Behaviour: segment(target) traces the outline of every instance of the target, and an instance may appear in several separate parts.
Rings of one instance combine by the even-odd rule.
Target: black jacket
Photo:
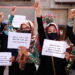
[[[67,26],[67,36],[68,36],[70,41],[75,45],[75,34],[73,32],[73,27]],[[73,69],[75,70],[75,61],[73,61],[72,68]]]
[[[13,56],[17,56],[18,51],[17,53],[18,50],[16,49],[8,49],[7,47],[8,39],[8,35],[6,35],[3,31],[3,30],[6,24],[7,25],[6,23],[5,23],[0,23],[0,46],[1,44],[0,52],[11,52]]]
[[[2,32],[4,28],[4,26],[7,24],[3,23],[0,23],[0,51],[3,51],[1,50],[2,44]]]
[[[75,45],[75,34],[73,32],[73,27],[71,27],[67,26],[67,35],[72,43]]]
[[[7,35],[3,32],[2,36],[2,40],[0,41],[2,41],[2,45],[1,48],[2,52],[11,52],[13,57],[14,55],[16,57],[18,53],[18,49],[9,49],[7,48],[8,40],[8,35]]]
[[[65,59],[62,59],[54,57],[48,56],[44,56],[40,55],[40,65],[38,70],[37,75],[55,75],[54,73],[56,73],[56,75],[61,75],[66,75],[66,71],[65,68],[66,64],[67,64]],[[39,39],[41,47],[43,46],[43,42],[46,37],[45,34],[42,22],[42,18],[37,18],[38,26],[38,31]],[[55,67],[55,72],[54,70]],[[41,53],[40,52],[40,54],[41,54]],[[54,64],[53,65],[53,63],[54,63]]]

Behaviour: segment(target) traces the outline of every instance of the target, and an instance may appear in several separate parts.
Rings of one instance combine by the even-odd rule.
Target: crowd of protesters
[[[53,22],[54,23],[50,23],[44,28],[42,20],[42,15],[40,13],[40,9],[39,4],[37,1],[34,5],[34,8],[36,12],[36,16],[38,29],[37,30],[38,34],[38,38],[37,37],[37,34],[35,34],[35,25],[31,22],[33,21],[28,20],[22,23],[21,22],[20,28],[16,28],[12,26],[12,22],[14,17],[16,13],[16,7],[12,7],[11,10],[10,16],[7,23],[2,21],[4,16],[4,15],[1,11],[0,14],[0,47],[1,45],[0,50],[0,52],[10,52],[12,53],[12,57],[10,58],[10,62],[12,62],[12,64],[13,65],[9,66],[9,75],[67,75],[66,71],[66,67],[68,64],[69,59],[70,61],[70,54],[67,50],[67,49],[66,47],[66,52],[64,53],[65,57],[64,59],[56,57],[50,56],[48,56],[42,55],[42,49],[43,45],[44,39],[47,39],[56,41],[60,41],[60,34],[59,30],[60,32],[58,25]],[[30,47],[27,50],[27,48],[23,46],[19,46],[18,49],[9,49],[7,48],[8,38],[8,34],[9,32],[26,33],[30,33],[31,35]],[[73,9],[70,11],[69,18],[67,28],[67,35],[73,44],[75,44],[74,38],[75,36],[75,30],[73,29],[74,27],[75,9]],[[6,66],[0,66],[0,75],[3,75],[4,71],[4,70]],[[38,65],[38,69],[36,71],[36,65]],[[39,43],[39,46],[38,48],[36,43]],[[37,42],[37,38],[38,40],[39,38],[39,41]],[[41,49],[40,51],[39,48],[40,46],[40,50]]]

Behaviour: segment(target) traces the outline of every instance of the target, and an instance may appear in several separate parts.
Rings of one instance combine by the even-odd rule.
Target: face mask
[[[5,29],[4,34],[8,35],[8,31],[6,30]]]
[[[31,33],[31,31],[29,30],[21,30],[22,33]]]
[[[57,40],[58,38],[58,34],[56,33],[48,33],[48,38],[52,40]]]

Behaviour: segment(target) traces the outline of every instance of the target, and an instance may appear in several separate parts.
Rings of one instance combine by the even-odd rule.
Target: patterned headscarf
[[[27,20],[21,24],[20,29],[21,29],[22,24],[28,24],[30,26],[32,34],[32,38],[35,38],[35,34],[34,25],[32,22],[33,21]]]
[[[48,28],[51,26],[54,26],[56,28],[56,32],[58,35],[59,36],[60,36],[60,32],[58,26],[54,23],[49,23],[45,28],[45,32],[47,37]]]

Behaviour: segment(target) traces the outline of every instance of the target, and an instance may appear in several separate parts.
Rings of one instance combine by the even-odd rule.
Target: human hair
[[[20,25],[20,30],[22,30],[22,25],[27,24],[29,25],[32,36],[32,38],[35,36],[34,25],[32,22],[33,21],[27,20],[25,22]]]

